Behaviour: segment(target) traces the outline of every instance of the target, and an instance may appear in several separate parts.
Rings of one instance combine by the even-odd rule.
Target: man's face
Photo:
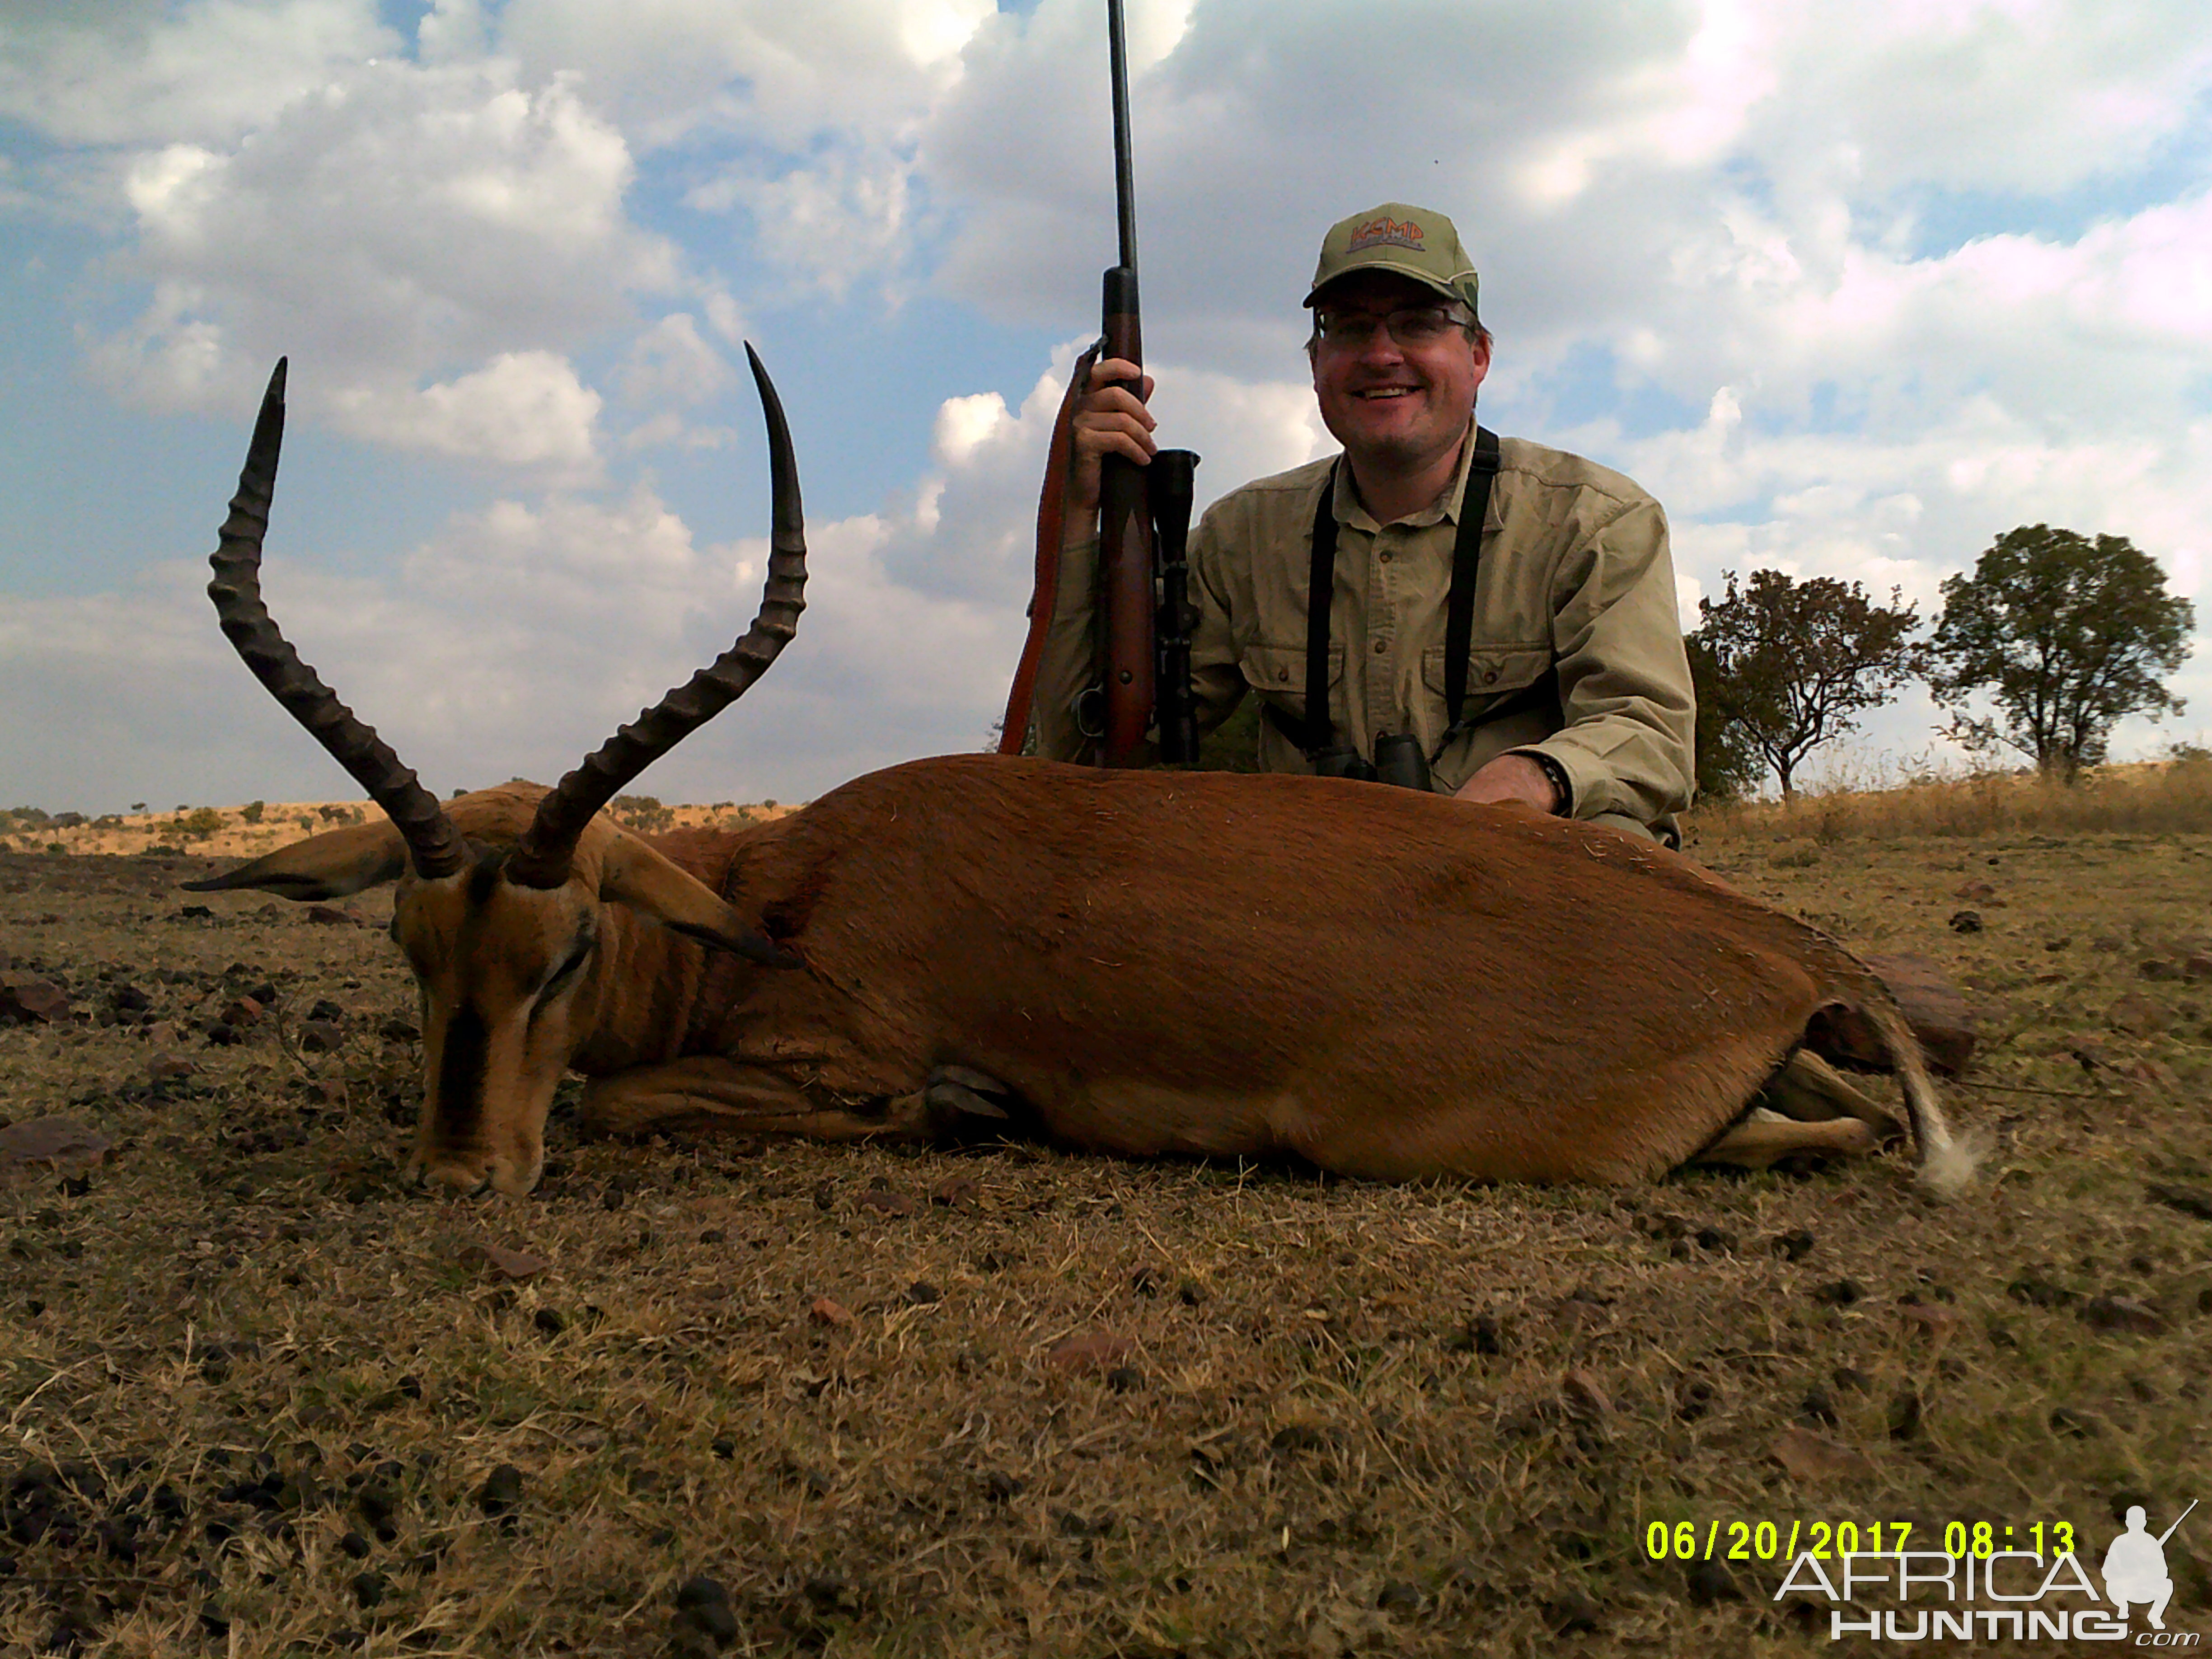
[[[1416,471],[1458,444],[1468,425],[1475,394],[1490,366],[1488,347],[1455,326],[1428,341],[1407,344],[1381,326],[1367,326],[1359,339],[1331,339],[1325,331],[1315,346],[1312,364],[1315,387],[1324,424],[1356,461],[1395,471]],[[1437,292],[1402,276],[1375,271],[1349,276],[1329,286],[1315,307],[1322,319],[1363,314],[1378,319],[1395,313],[1440,305]]]

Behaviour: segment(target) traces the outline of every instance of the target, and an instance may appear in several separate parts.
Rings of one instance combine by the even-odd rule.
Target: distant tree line
[[[1699,601],[1699,625],[1686,637],[1698,698],[1697,788],[1702,799],[1731,799],[1751,792],[1771,772],[1785,797],[1794,794],[1796,771],[1812,750],[1856,729],[1857,717],[1912,680],[1923,680],[1949,719],[1942,733],[1980,753],[2008,747],[2032,760],[2044,774],[2069,783],[2104,758],[2112,728],[2126,714],[2179,713],[2184,706],[2164,683],[2186,658],[2195,612],[2188,599],[2168,593],[2160,568],[2125,538],[2033,525],[2008,532],[1982,554],[1972,574],[1948,578],[1932,635],[1921,640],[1917,612],[1893,588],[1887,605],[1875,603],[1859,584],[1758,569],[1742,584],[1729,571],[1723,596]]]

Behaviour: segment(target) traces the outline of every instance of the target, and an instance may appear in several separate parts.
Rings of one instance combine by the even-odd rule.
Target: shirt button
[[[1486,671],[1483,678],[1486,684],[1495,683],[1498,677],[1497,670]]]
[[[1383,563],[1390,562],[1393,556],[1389,550],[1385,549],[1378,553],[1378,562]]]
[[[1279,666],[1277,676],[1279,682],[1287,682],[1290,678],[1290,672],[1287,666]]]
[[[1374,641],[1372,648],[1374,653],[1378,655],[1384,654],[1388,649],[1388,641],[1383,639],[1378,638]]]

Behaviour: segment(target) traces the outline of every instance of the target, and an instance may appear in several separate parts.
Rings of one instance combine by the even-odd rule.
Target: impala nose
[[[416,1172],[418,1181],[426,1187],[443,1189],[447,1195],[465,1197],[477,1195],[488,1190],[493,1184],[491,1174],[488,1170],[454,1161],[441,1161],[420,1165]]]

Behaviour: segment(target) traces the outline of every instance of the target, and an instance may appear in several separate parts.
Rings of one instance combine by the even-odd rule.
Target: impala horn
[[[436,800],[374,731],[340,702],[279,631],[259,592],[259,568],[283,436],[287,360],[279,359],[268,385],[238,488],[210,562],[216,574],[208,589],[224,632],[248,667],[278,702],[368,793],[401,831],[418,876],[430,880],[452,874],[467,861],[467,846]]]
[[[779,398],[758,356],[748,343],[747,356],[761,396],[770,454],[772,489],[772,536],[763,603],[749,629],[732,647],[611,737],[541,800],[533,820],[505,867],[508,879],[536,889],[556,888],[566,881],[576,842],[591,818],[639,774],[748,690],[769,667],[793,634],[803,602],[805,553],[798,473],[788,428]]]

